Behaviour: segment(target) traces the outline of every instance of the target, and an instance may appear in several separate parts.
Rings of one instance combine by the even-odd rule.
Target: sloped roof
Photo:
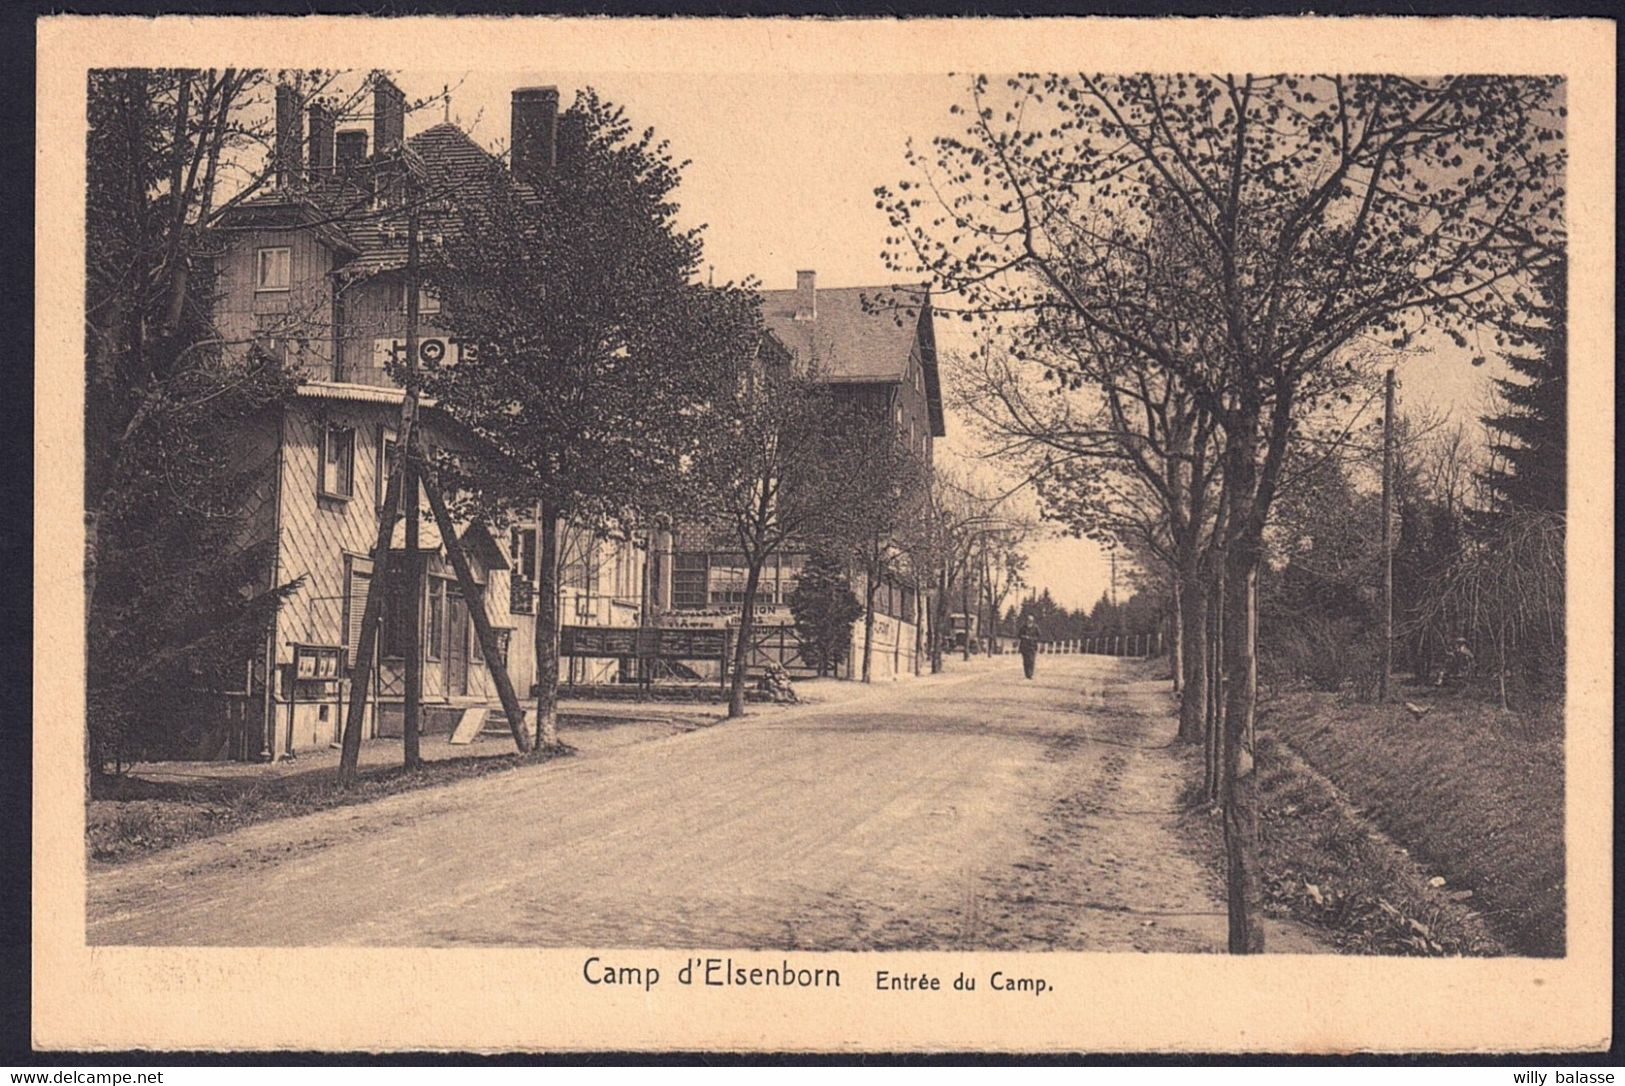
[[[332,248],[352,256],[362,251],[355,240],[332,223],[332,213],[302,193],[271,190],[254,194],[229,211],[221,226],[228,230],[312,229],[320,241]]]
[[[442,123],[409,137],[401,154],[373,155],[353,173],[339,172],[313,178],[291,191],[271,190],[257,194],[232,211],[236,225],[257,225],[264,221],[292,227],[320,221],[330,243],[353,256],[341,269],[346,276],[365,276],[403,266],[406,258],[406,231],[404,214],[370,207],[372,178],[385,178],[405,168],[418,178],[420,191],[445,191],[466,198],[490,187],[501,161],[454,124]],[[454,214],[426,207],[420,215],[421,237],[456,228]],[[509,179],[523,197],[533,195],[529,185]]]
[[[922,305],[929,307],[929,297],[921,287],[822,287],[815,289],[815,318],[808,320],[797,320],[798,293],[794,290],[763,291],[763,320],[768,329],[804,364],[814,363],[824,378],[833,381],[885,382],[903,380],[916,339]]]
[[[420,185],[433,190],[457,194],[460,199],[478,198],[480,192],[488,190],[500,165],[499,160],[453,123],[441,123],[406,139],[405,166],[420,178]],[[406,258],[406,230],[404,221],[391,221],[380,215],[364,216],[347,230],[362,254],[345,267],[348,275],[367,275],[404,266]],[[456,228],[455,215],[426,208],[420,216],[422,236],[429,236]],[[530,193],[529,185],[509,179],[505,183],[514,184],[522,196]]]
[[[796,290],[762,291],[762,316],[767,329],[802,363],[816,366],[822,378],[830,382],[887,383],[906,380],[908,359],[918,345],[933,436],[946,435],[929,290],[925,285],[867,287],[816,288],[813,319],[797,320],[798,294]]]
[[[483,568],[475,571],[506,570],[512,566],[506,549],[482,522],[456,521],[457,535],[467,552],[477,558]],[[418,551],[436,554],[444,549],[445,542],[434,517],[424,517],[419,526]],[[396,520],[393,530],[390,545],[392,551],[405,553],[405,517]]]

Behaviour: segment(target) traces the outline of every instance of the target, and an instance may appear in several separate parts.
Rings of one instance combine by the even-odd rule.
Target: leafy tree
[[[602,530],[626,530],[650,518],[683,483],[683,467],[699,454],[717,418],[711,402],[720,373],[743,373],[760,340],[757,300],[748,289],[697,285],[702,251],[699,231],[678,229],[673,196],[683,167],[650,129],[636,135],[625,113],[587,89],[559,119],[557,164],[512,183],[499,171],[454,205],[459,223],[425,265],[425,276],[444,299],[439,324],[478,346],[476,357],[423,372],[423,389],[482,440],[462,457],[458,482],[481,508],[540,514],[537,614],[537,749],[557,745],[558,629],[558,531],[561,520]]]
[[[1231,951],[1250,954],[1263,948],[1254,797],[1240,770],[1256,698],[1254,590],[1263,555],[1263,538],[1289,446],[1306,409],[1344,391],[1340,374],[1349,346],[1361,337],[1382,336],[1403,347],[1424,324],[1439,327],[1465,345],[1467,331],[1494,326],[1510,309],[1503,291],[1562,236],[1562,83],[1552,78],[1144,74],[1107,76],[1054,74],[971,79],[964,135],[935,139],[930,153],[910,152],[922,177],[877,193],[896,230],[886,255],[900,273],[928,273],[939,293],[964,296],[970,309],[1005,323],[1055,321],[1080,330],[1138,370],[1172,375],[1216,419],[1223,441],[1226,708],[1220,781],[1225,830]],[[1151,244],[1153,231],[1176,244]]]
[[[850,651],[853,624],[865,611],[853,590],[846,564],[842,558],[820,549],[810,553],[789,601],[802,647],[802,654],[821,676],[833,673],[846,659]]]
[[[240,688],[244,668],[263,645],[267,621],[291,586],[270,584],[272,540],[254,538],[243,513],[248,467],[234,458],[236,427],[289,393],[292,380],[269,358],[227,349],[212,325],[210,256],[219,247],[217,180],[225,159],[248,150],[265,133],[245,119],[252,93],[267,80],[263,72],[121,69],[90,72],[87,103],[85,460],[88,758],[91,769],[147,751],[174,751],[176,701],[185,691]]]

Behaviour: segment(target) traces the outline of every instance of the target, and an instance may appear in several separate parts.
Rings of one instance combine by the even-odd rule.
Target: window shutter
[[[346,645],[348,665],[353,668],[360,643],[367,596],[372,576],[372,563],[369,559],[351,558],[349,564],[346,609]]]

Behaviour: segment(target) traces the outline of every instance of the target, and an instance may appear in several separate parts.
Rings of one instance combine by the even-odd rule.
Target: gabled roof
[[[341,269],[345,276],[364,276],[404,266],[406,255],[405,213],[371,206],[372,184],[384,185],[402,170],[410,171],[418,180],[419,191],[456,193],[462,199],[488,188],[501,168],[501,161],[454,124],[441,123],[408,138],[401,153],[372,156],[353,173],[332,173],[314,178],[292,190],[272,190],[258,194],[232,211],[232,226],[276,225],[293,228],[319,222],[330,244],[353,257]],[[426,207],[420,216],[420,237],[455,228],[454,215]],[[528,185],[509,179],[523,197],[533,193]]]
[[[511,564],[505,549],[482,522],[456,522],[458,537],[466,551],[478,559],[480,566],[475,572],[510,569]],[[437,522],[433,517],[427,517],[419,524],[418,552],[437,553],[444,549],[445,543]],[[405,553],[405,521],[403,516],[394,525],[390,546],[392,551]]]
[[[229,230],[248,230],[311,229],[322,242],[332,248],[352,256],[362,252],[355,240],[333,223],[331,213],[304,194],[273,190],[255,194],[231,210],[222,223],[223,228]]]
[[[915,340],[921,307],[930,305],[928,298],[920,288],[848,287],[816,289],[816,316],[809,320],[797,320],[798,294],[795,290],[761,291],[763,322],[802,364],[814,363],[823,377],[832,381],[902,381]]]
[[[797,319],[799,296],[796,290],[761,291],[763,323],[802,365],[813,365],[823,379],[831,382],[894,383],[907,379],[909,358],[918,345],[934,436],[945,435],[930,297],[925,285],[877,287],[816,288],[813,318]]]

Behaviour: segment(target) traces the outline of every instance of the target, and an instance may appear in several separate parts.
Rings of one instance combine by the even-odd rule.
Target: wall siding
[[[399,409],[391,405],[300,399],[287,408],[284,419],[280,564],[284,580],[303,576],[304,582],[282,608],[276,645],[278,664],[291,664],[294,642],[346,645],[348,558],[367,561],[378,531],[379,430],[396,428]],[[475,560],[476,578],[484,577],[486,613],[494,627],[512,628],[509,653],[510,677],[522,697],[528,689],[534,672],[532,618],[508,613],[509,572],[485,569]],[[317,494],[322,432],[327,425],[349,426],[357,431],[353,495],[346,501]],[[316,705],[294,707],[294,749],[325,744],[336,735],[335,720],[322,721]],[[425,703],[448,699],[446,652],[444,647],[422,669]],[[473,623],[467,624],[469,670],[468,697],[495,699],[495,686],[483,663],[473,660]],[[380,663],[376,695],[384,700],[400,699],[404,692],[403,661],[387,659]],[[436,555],[429,562],[429,576],[454,577],[450,563]],[[285,705],[276,731],[285,745],[288,728]],[[433,531],[433,516],[425,509],[423,520],[426,533]]]
[[[219,258],[218,296],[214,309],[216,325],[232,353],[245,353],[256,339],[276,338],[283,361],[312,379],[332,379],[334,326],[331,274],[334,254],[308,230],[281,230],[259,229],[233,233],[233,242]],[[260,292],[255,290],[256,253],[261,247],[285,246],[290,249],[290,290],[283,292]]]
[[[385,369],[375,364],[375,340],[385,337],[404,340],[406,332],[406,315],[400,303],[402,277],[396,273],[384,273],[351,283],[340,294],[341,362],[338,379],[346,382],[388,387],[396,385]],[[435,325],[433,316],[419,316],[419,336],[441,336],[449,334]]]

